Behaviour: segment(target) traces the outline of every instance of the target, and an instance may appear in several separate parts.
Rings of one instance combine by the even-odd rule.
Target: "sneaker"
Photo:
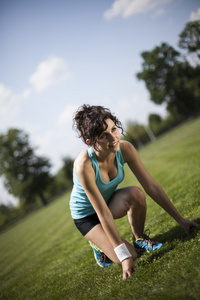
[[[143,234],[140,238],[137,239],[134,243],[135,248],[139,250],[143,250],[148,252],[152,252],[152,251],[160,249],[163,245],[161,242],[158,242],[152,239],[151,240],[147,234]]]
[[[100,249],[95,245],[91,242],[89,241],[91,247],[93,248],[94,254],[95,259],[97,263],[100,267],[105,267],[109,266],[112,262],[103,252],[101,249]]]

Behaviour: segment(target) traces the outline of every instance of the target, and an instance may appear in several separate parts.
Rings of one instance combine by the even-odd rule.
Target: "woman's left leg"
[[[146,215],[146,202],[145,197],[146,199],[144,192],[139,188],[135,186],[129,186],[117,190],[113,195],[108,206],[113,215],[114,219],[122,218],[123,217],[127,214],[128,215],[128,219],[135,239],[137,239],[143,234]]]

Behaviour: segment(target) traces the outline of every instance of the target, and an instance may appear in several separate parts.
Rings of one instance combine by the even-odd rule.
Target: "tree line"
[[[150,114],[148,120],[148,126],[146,127],[143,125],[132,121],[128,122],[125,138],[134,144],[136,148],[140,148],[143,145],[151,140],[148,130],[150,129],[156,137],[159,135],[173,127],[178,123],[185,120],[189,117],[198,115],[200,111],[200,21],[196,21],[192,22],[188,22],[179,36],[178,47],[179,45],[180,51],[176,50],[170,45],[166,43],[162,43],[150,51],[145,51],[141,53],[143,61],[142,66],[142,71],[137,73],[136,75],[139,80],[143,80],[150,95],[150,100],[159,105],[166,103],[167,117],[164,119],[160,116],[156,114]]]
[[[36,153],[36,148],[32,147],[28,134],[22,130],[14,128],[10,128],[5,134],[0,134],[0,175],[3,176],[4,181],[4,185],[7,191],[14,196],[19,199],[19,206],[15,208],[2,204],[0,206],[0,226],[19,214],[23,214],[41,204],[45,206],[47,205],[51,198],[72,187],[73,160],[69,157],[63,157],[63,165],[56,175],[52,175],[50,171],[52,165],[49,159],[45,157],[39,156]]]
[[[138,79],[144,81],[150,94],[150,100],[159,105],[165,102],[168,114],[165,119],[156,114],[149,115],[148,127],[130,120],[127,124],[125,138],[131,142],[138,149],[156,136],[171,128],[179,122],[196,115],[200,113],[200,21],[188,22],[179,36],[179,51],[166,43],[162,43],[150,51],[146,51],[141,53],[143,60],[142,71],[136,74]],[[18,198],[20,202],[20,210],[25,211],[38,204],[39,200],[44,205],[48,205],[48,199],[72,187],[73,160],[69,157],[63,158],[63,167],[54,175],[50,174],[51,164],[50,159],[36,155],[36,149],[32,147],[28,135],[23,130],[12,128],[5,133],[0,135],[0,174],[4,179],[4,185],[8,192]],[[4,223],[15,214],[16,208],[14,209],[2,204],[0,207],[0,225]]]

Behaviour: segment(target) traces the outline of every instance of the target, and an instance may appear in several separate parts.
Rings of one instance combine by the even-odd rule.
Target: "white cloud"
[[[60,148],[61,149],[63,149],[63,142],[61,134],[61,132],[55,129],[53,130],[47,130],[37,135],[34,140],[34,144],[36,145],[36,154],[40,156],[44,156],[50,159],[50,161],[52,164],[52,172],[55,173],[61,166]]]
[[[16,98],[16,97],[11,91],[11,90],[2,83],[0,83],[0,105],[1,109],[0,112],[2,115],[8,113],[10,108],[14,102]]]
[[[156,18],[164,14],[165,12],[166,11],[162,8],[161,8],[157,10],[156,10],[154,14],[153,13],[152,18]]]
[[[0,83],[0,121],[1,119],[0,125],[0,129],[3,130],[8,127],[11,122],[10,121],[14,119],[18,112],[19,106],[19,101],[18,97],[7,87],[2,83]]]
[[[30,96],[31,90],[27,89],[18,94],[13,93],[11,89],[3,84],[4,83],[0,83],[0,121],[1,119],[0,125],[0,129],[3,130],[7,129],[9,127],[14,127],[18,126],[17,117],[20,112],[20,108],[25,99],[26,99]]]
[[[200,7],[199,9],[198,7],[197,12],[191,12],[190,17],[190,21],[193,21],[200,20]]]
[[[32,91],[30,89],[26,89],[21,93],[20,97],[23,99],[26,99],[30,96]]]
[[[111,8],[106,11],[105,10],[104,17],[107,21],[108,20],[118,16],[122,16],[123,18],[127,18],[131,16],[136,14],[147,13],[152,10],[163,4],[171,2],[173,0],[115,0]],[[164,10],[162,8],[162,11],[160,10],[157,11],[157,16],[163,14]]]
[[[65,125],[69,124],[69,121],[72,125],[72,119],[73,115],[77,109],[79,107],[76,105],[70,104],[69,103],[61,114],[58,119],[57,124],[62,126]]]
[[[59,57],[51,57],[46,60],[42,61],[37,67],[36,71],[30,77],[30,82],[33,86],[37,92],[39,92],[51,86],[60,82],[66,81],[71,75],[67,64],[65,60]]]
[[[163,117],[167,116],[166,115],[166,106],[165,104],[161,105],[157,105],[155,104],[151,101],[149,101],[148,96],[146,98],[146,93],[142,93],[140,94],[136,94],[133,96],[128,97],[120,99],[116,102],[115,107],[111,108],[111,112],[112,110],[120,120],[125,127],[128,120],[129,120],[137,122],[141,124],[148,124],[148,117],[150,113],[155,113],[160,115]]]
[[[43,155],[49,157],[53,164],[52,172],[55,173],[62,165],[62,157],[69,156],[73,158],[77,156],[80,151],[84,149],[84,145],[82,141],[77,137],[77,133],[72,129],[72,118],[74,113],[77,109],[79,105],[72,104],[68,104],[60,115],[53,129],[47,130],[41,133],[41,132],[34,138],[34,143],[37,147],[37,155]]]
[[[42,154],[44,150],[44,149],[48,150],[48,147],[52,144],[54,144],[56,136],[56,131],[54,130],[50,131],[47,131],[42,134],[41,135],[36,137],[35,141],[36,145],[39,145],[39,148],[37,150],[38,153],[42,155]]]
[[[62,158],[68,156],[75,159],[78,154],[86,147],[82,141],[77,136],[76,132],[72,128],[71,124],[62,127],[58,127],[53,130],[49,130],[37,136],[34,143],[39,146],[37,149],[37,154],[48,157],[53,164],[52,169],[53,173],[57,172],[62,166]]]

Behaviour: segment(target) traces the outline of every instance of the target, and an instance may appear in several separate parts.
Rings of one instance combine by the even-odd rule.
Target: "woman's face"
[[[119,151],[120,135],[120,133],[117,127],[114,122],[110,119],[108,119],[107,118],[106,123],[108,126],[107,128],[99,137],[96,144],[98,150],[101,151],[101,150],[111,152],[115,152]]]

